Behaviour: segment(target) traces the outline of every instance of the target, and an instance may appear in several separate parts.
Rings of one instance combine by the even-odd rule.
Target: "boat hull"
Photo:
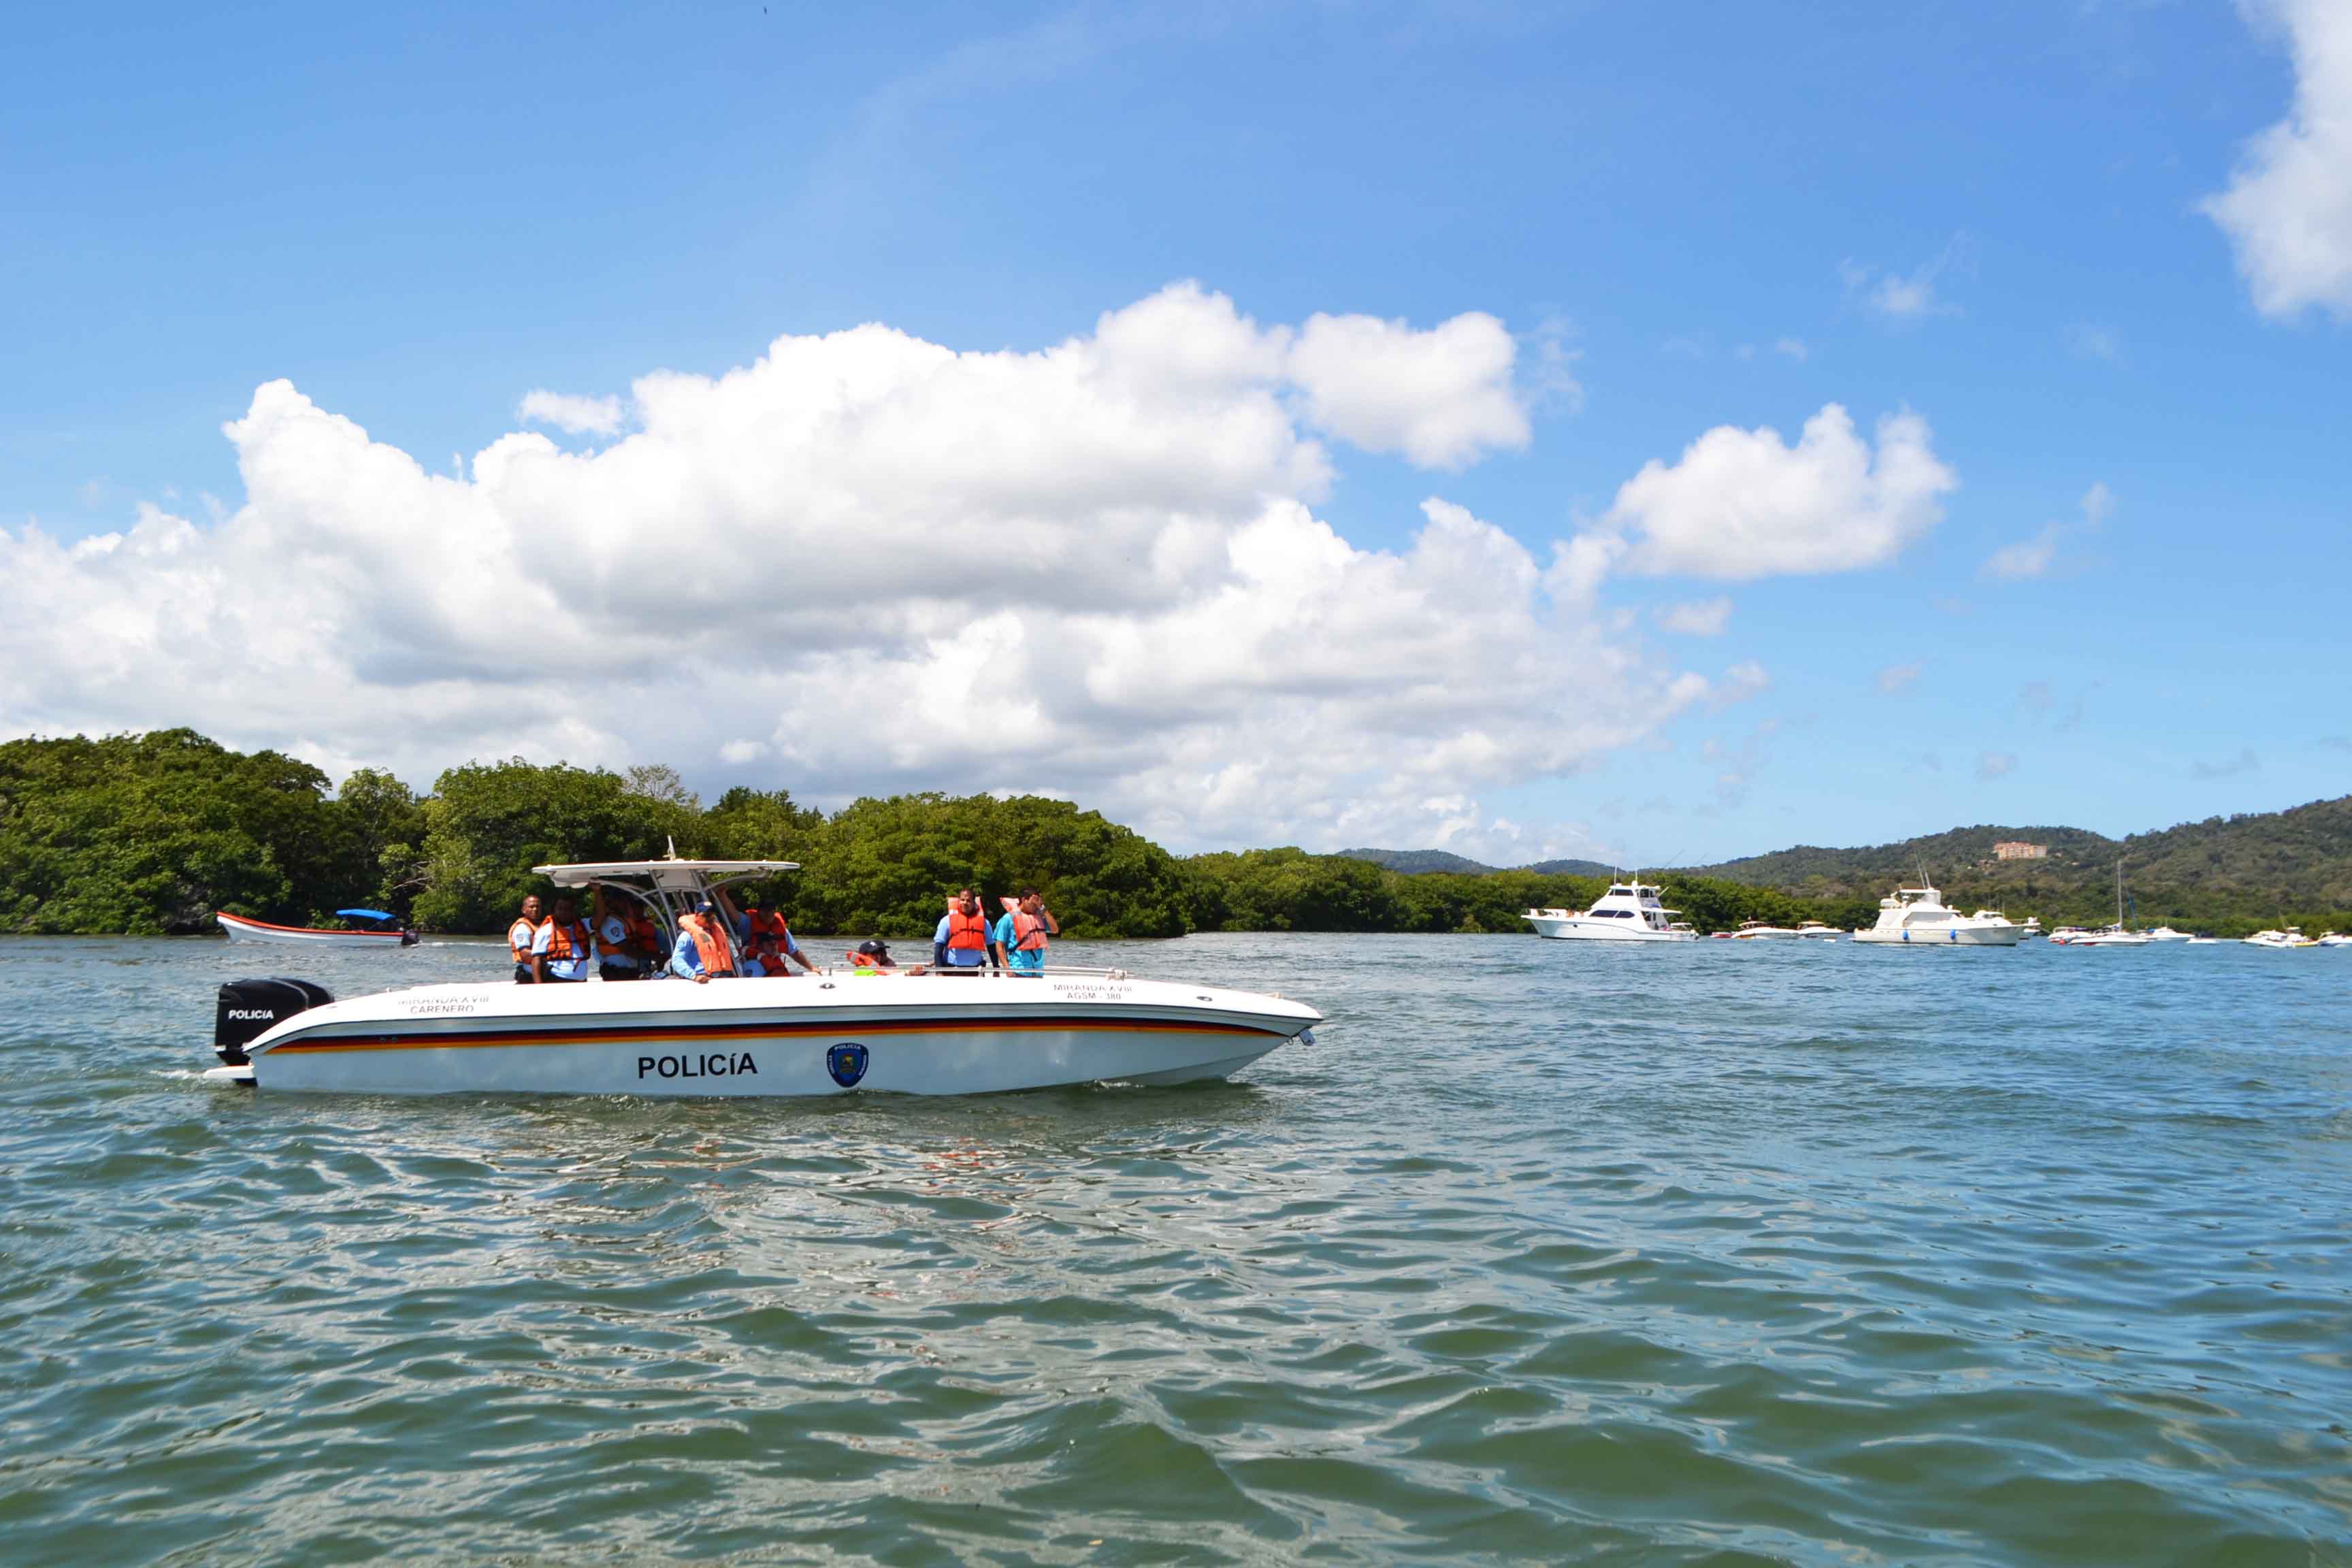
[[[216,913],[215,920],[231,941],[312,947],[398,947],[414,944],[414,934],[399,931],[374,931],[285,927],[224,913]]]
[[[1939,948],[1966,947],[2016,947],[2023,934],[2021,927],[1969,926],[1954,925],[1919,930],[1887,931],[1874,929],[1855,931],[1851,939],[1859,944]]]
[[[1638,922],[1627,921],[1521,917],[1528,920],[1538,936],[1554,940],[1591,941],[1624,943],[1640,942],[1678,942],[1696,940],[1695,933],[1656,931],[1641,927]]]
[[[995,976],[890,976],[866,980],[753,979],[692,987],[683,981],[553,988],[483,985],[422,989],[329,1005],[289,1018],[247,1047],[255,1085],[274,1091],[394,1094],[552,1093],[667,1097],[823,1097],[859,1091],[959,1096],[1113,1081],[1166,1084],[1224,1078],[1307,1031],[1321,1016],[1300,1004],[1236,993],[1199,993],[1167,983],[1116,980],[1066,983]]]

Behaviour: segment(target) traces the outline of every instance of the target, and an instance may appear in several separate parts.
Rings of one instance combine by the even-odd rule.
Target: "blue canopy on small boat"
[[[365,909],[352,908],[338,910],[334,912],[341,916],[364,918],[381,921],[390,921],[395,918],[390,912]]]

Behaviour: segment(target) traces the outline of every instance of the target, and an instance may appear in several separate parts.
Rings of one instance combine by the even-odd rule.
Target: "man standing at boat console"
[[[543,918],[541,902],[538,894],[526,895],[521,904],[520,916],[510,926],[509,935],[510,950],[514,962],[514,978],[518,984],[534,984],[536,976],[531,956],[537,933]]]
[[[971,973],[992,961],[1001,964],[1003,958],[979,898],[971,887],[961,889],[934,931],[935,972],[945,974]]]

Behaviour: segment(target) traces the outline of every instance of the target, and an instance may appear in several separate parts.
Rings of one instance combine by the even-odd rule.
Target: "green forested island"
[[[805,868],[768,889],[797,927],[813,931],[927,936],[948,891],[967,881],[995,893],[1037,885],[1073,937],[1172,937],[1192,931],[1522,931],[1525,907],[1587,904],[1605,884],[1586,861],[1496,870],[1442,852],[1360,850],[1319,857],[1293,847],[1178,857],[1098,814],[1051,798],[917,795],[859,800],[831,815],[797,805],[786,792],[734,787],[706,805],[666,766],[613,772],[511,760],[447,769],[422,798],[386,772],[361,769],[337,788],[318,767],[274,752],[238,753],[190,731],[0,742],[0,932],[177,934],[212,931],[216,909],[286,924],[319,923],[336,907],[373,903],[444,933],[501,931],[543,863],[680,855],[797,859]],[[2140,919],[2233,935],[2272,924],[2352,925],[2352,797],[2273,814],[2217,819],[2116,841],[2073,829],[1979,827],[1863,850],[1798,849],[1652,879],[1702,931],[1748,920],[1869,924],[1882,894],[1926,867],[1956,906],[1994,905],[2053,924],[2109,920],[2118,854]],[[2047,859],[2000,861],[1991,846],[2008,838],[2047,844]]]

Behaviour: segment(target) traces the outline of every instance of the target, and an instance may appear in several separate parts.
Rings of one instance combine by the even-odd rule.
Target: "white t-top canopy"
[[[777,860],[685,859],[674,858],[643,861],[535,866],[533,873],[547,877],[560,887],[583,887],[598,881],[641,881],[667,890],[688,891],[706,883],[721,882],[800,869],[799,863]]]

